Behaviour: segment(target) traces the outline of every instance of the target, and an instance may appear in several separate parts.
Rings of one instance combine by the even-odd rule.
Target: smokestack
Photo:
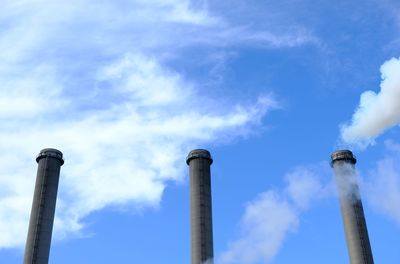
[[[348,150],[339,150],[331,154],[331,165],[334,169],[340,200],[341,210],[349,255],[351,264],[374,264],[366,223],[365,218],[355,171],[356,158],[354,157],[352,152]]]
[[[59,180],[60,168],[64,162],[62,152],[55,149],[48,148],[40,151],[40,152],[36,159],[38,166],[35,188],[31,212],[29,226],[28,234],[25,251],[24,264],[46,264],[48,263],[54,217]]]
[[[191,224],[191,264],[201,264],[205,263],[209,264],[213,264],[213,241],[212,218],[211,178],[210,171],[210,166],[213,161],[209,151],[202,149],[197,149],[191,151],[188,155],[186,161],[190,168],[190,192]]]

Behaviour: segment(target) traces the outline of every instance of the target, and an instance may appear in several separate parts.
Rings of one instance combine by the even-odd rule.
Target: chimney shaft
[[[189,153],[186,161],[190,168],[190,184],[191,232],[191,264],[201,264],[205,263],[209,264],[213,264],[213,240],[212,217],[211,179],[210,170],[210,166],[213,161],[210,154],[207,150],[197,149]]]
[[[48,263],[54,217],[59,180],[60,168],[64,162],[62,153],[55,149],[43,149],[39,154],[36,159],[38,166],[35,188],[31,212],[29,226],[28,234],[25,251],[24,264],[46,264]]]
[[[354,157],[352,152],[348,150],[339,150],[331,154],[331,164],[335,172],[337,185],[340,199],[341,210],[349,255],[351,264],[374,264],[369,238],[364,213],[355,171],[356,158]]]

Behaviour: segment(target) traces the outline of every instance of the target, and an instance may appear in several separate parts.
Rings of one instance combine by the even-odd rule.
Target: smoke
[[[289,173],[286,177],[286,187],[282,190],[269,190],[260,194],[246,206],[245,211],[240,222],[240,226],[241,234],[239,238],[229,244],[228,249],[220,255],[218,264],[231,264],[236,263],[240,264],[263,263],[270,263],[278,253],[288,235],[289,234],[296,231],[300,223],[300,217],[311,205],[316,200],[318,200],[326,194],[327,189],[320,181],[318,172],[324,171],[324,168],[311,169],[300,167]]]
[[[352,123],[341,126],[341,138],[343,142],[350,144],[355,144],[361,147],[365,147],[370,144],[374,143],[375,138],[381,134],[386,130],[400,123],[400,57],[390,59],[383,64],[380,69],[382,79],[379,92],[368,91],[364,92],[361,96],[359,105],[352,118]],[[393,219],[395,222],[400,223],[400,176],[398,164],[399,158],[399,145],[387,140],[386,148],[392,151],[389,156],[378,162],[377,167],[370,172],[369,177],[364,184],[366,197],[368,201],[376,211],[381,212]],[[359,195],[359,192],[354,192],[354,187],[357,183],[357,176],[353,166],[349,165],[340,165],[335,167],[338,190],[340,195]]]
[[[357,172],[354,165],[350,164],[346,162],[342,162],[338,161],[340,162],[335,162],[334,169],[336,176],[336,183],[338,194],[341,199],[356,200],[360,200],[360,195],[358,189],[358,181]]]
[[[230,244],[229,249],[222,254],[221,259],[221,263],[238,263],[247,264],[254,263],[258,260],[262,260],[268,262],[272,260],[282,245],[285,238],[288,233],[295,230],[299,224],[298,214],[295,208],[283,197],[279,193],[272,191],[268,191],[258,195],[256,199],[249,203],[241,220],[242,237]],[[271,214],[266,213],[271,211]]]
[[[357,144],[363,147],[374,142],[375,138],[386,130],[400,123],[400,58],[392,58],[384,63],[380,68],[382,81],[380,87],[380,92],[376,93],[373,91],[366,91],[361,95],[359,105],[352,118],[351,124],[342,125],[341,130],[341,139],[348,144]]]

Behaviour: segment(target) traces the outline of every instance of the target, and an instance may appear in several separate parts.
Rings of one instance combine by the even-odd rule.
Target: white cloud
[[[286,176],[287,184],[284,190],[280,191],[276,190],[270,190],[260,194],[246,206],[245,212],[240,222],[241,236],[230,244],[227,250],[220,255],[219,263],[238,263],[242,264],[261,263],[270,263],[278,253],[288,235],[296,230],[300,223],[300,217],[301,213],[308,209],[312,203],[324,196],[327,188],[320,183],[319,176],[315,170],[302,167],[298,167]],[[321,167],[317,170],[321,171]]]
[[[379,135],[389,128],[399,124],[400,122],[400,59],[394,58],[385,62],[381,67],[382,80],[380,93],[376,93],[372,91],[366,91],[361,95],[359,107],[358,107],[353,116],[351,124],[341,126],[341,134],[342,140],[346,143],[354,143],[364,145],[371,143]]]
[[[305,29],[292,29],[281,32],[276,31],[273,24],[271,28],[263,29],[244,25],[236,24],[233,18],[229,19],[209,8],[206,1],[193,2],[188,0],[150,1],[137,0],[120,2],[112,1],[72,0],[68,2],[43,0],[36,1],[30,0],[3,1],[0,13],[3,22],[0,26],[3,33],[0,37],[0,59],[10,62],[21,61],[26,62],[27,58],[47,60],[76,60],[75,54],[80,56],[79,63],[81,64],[88,60],[102,59],[128,52],[140,53],[144,51],[161,56],[176,56],[179,48],[187,48],[193,45],[205,45],[209,47],[224,47],[241,44],[260,45],[268,47],[291,47],[315,42],[315,37]],[[97,57],[90,57],[94,52]]]
[[[19,97],[2,89],[2,99],[9,104],[0,106],[1,128],[0,137],[7,140],[1,141],[0,178],[0,229],[3,235],[0,241],[0,247],[10,247],[24,244],[32,196],[35,171],[34,157],[42,147],[56,147],[65,153],[66,162],[62,169],[60,192],[55,228],[58,235],[81,229],[81,219],[92,212],[113,205],[156,206],[159,202],[167,181],[181,179],[184,169],[184,157],[190,148],[209,143],[222,136],[238,136],[254,123],[259,121],[274,103],[271,99],[263,100],[251,107],[230,106],[224,111],[209,101],[206,108],[201,102],[196,102],[197,96],[192,84],[183,79],[178,73],[173,73],[165,69],[155,61],[144,56],[130,54],[98,70],[100,78],[94,81],[97,91],[90,100],[107,100],[113,97],[108,104],[104,103],[100,108],[77,109],[75,98],[66,95],[65,89],[52,89],[54,80],[41,77],[44,71],[34,71],[28,74],[25,84],[18,91]],[[27,97],[28,105],[19,99]],[[19,86],[10,84],[10,88]],[[11,112],[9,105],[13,106]]]
[[[198,47],[226,47],[239,44],[260,45],[271,47],[290,47],[311,42],[307,34],[275,33],[237,24],[208,8],[207,1],[171,0],[100,1],[88,0],[55,1],[43,0],[4,0],[0,10],[0,131],[0,211],[0,248],[24,245],[32,197],[36,167],[34,157],[43,147],[53,147],[65,152],[66,162],[62,169],[58,206],[55,223],[55,233],[60,237],[82,230],[84,217],[94,211],[111,206],[124,206],[136,208],[157,206],[167,182],[181,179],[185,168],[184,157],[191,148],[250,133],[252,127],[259,124],[268,111],[278,106],[270,96],[260,96],[256,103],[249,105],[212,99],[200,87],[169,67],[167,58],[181,55],[182,48],[197,52]]]
[[[45,65],[38,65],[30,70],[28,73],[21,74],[14,77],[6,74],[0,74],[1,87],[0,92],[0,107],[3,111],[0,111],[0,119],[10,119],[17,118],[28,119],[52,110],[46,106],[48,101],[53,101],[52,109],[59,108],[65,105],[66,102],[60,98],[56,99],[60,94],[61,88],[55,79],[55,76],[52,67]]]

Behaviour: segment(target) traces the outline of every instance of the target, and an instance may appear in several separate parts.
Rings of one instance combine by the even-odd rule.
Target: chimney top
[[[61,163],[62,166],[64,164],[63,153],[60,151],[56,149],[52,148],[44,148],[46,149],[42,149],[36,158],[36,161],[39,162],[39,160],[43,158],[50,157],[58,159]]]
[[[352,164],[356,164],[357,161],[356,158],[350,150],[340,150],[333,152],[331,155],[331,165],[332,167],[334,163],[338,161],[342,161],[347,162]]]
[[[210,165],[211,163],[212,165],[213,161],[212,157],[209,151],[204,149],[196,149],[191,151],[190,152],[186,158],[186,162],[189,166],[190,161],[194,159],[200,158],[207,159],[210,161]]]

